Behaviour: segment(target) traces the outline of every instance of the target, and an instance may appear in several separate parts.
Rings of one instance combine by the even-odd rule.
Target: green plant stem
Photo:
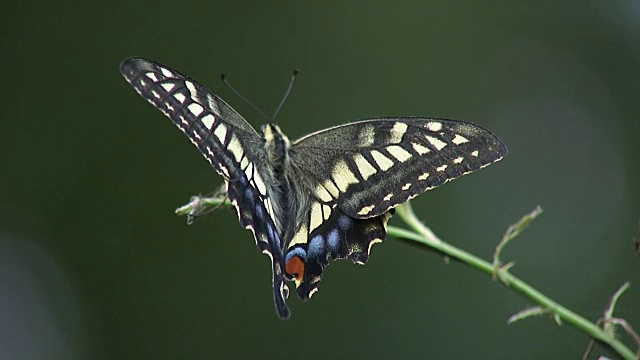
[[[559,324],[563,321],[576,327],[591,337],[608,345],[622,357],[630,360],[637,359],[636,355],[623,343],[607,333],[595,324],[557,303],[515,276],[509,273],[510,265],[498,269],[495,265],[441,240],[417,218],[408,202],[395,208],[396,212],[413,231],[393,226],[387,228],[388,235],[399,238],[412,240],[432,248],[449,257],[457,259],[500,281],[504,285],[511,288],[534,303],[540,306],[553,316]],[[229,204],[224,198],[210,198],[194,197],[189,204],[182,206],[175,211],[179,215],[199,216],[205,208]],[[497,271],[499,276],[495,276]]]
[[[510,273],[506,270],[498,270],[503,272],[499,278],[504,285],[513,289],[518,293],[548,310],[563,321],[576,327],[595,339],[605,343],[626,359],[637,359],[636,355],[622,342],[611,336],[593,323],[572,311],[562,306]],[[439,239],[425,226],[419,220],[409,205],[405,204],[396,208],[398,214],[415,232],[392,226],[388,226],[388,235],[413,240],[433,248],[450,257],[455,258],[471,266],[492,277],[496,274],[492,264],[484,260]]]

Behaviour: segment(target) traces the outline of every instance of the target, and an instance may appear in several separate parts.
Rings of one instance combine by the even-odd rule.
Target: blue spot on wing
[[[263,204],[258,204],[255,209],[256,214],[260,220],[264,220],[265,211],[262,205]]]
[[[311,259],[311,257],[316,257],[320,255],[324,252],[324,240],[322,236],[320,235],[316,235],[308,244],[308,255]]]
[[[255,204],[254,193],[251,187],[247,187],[245,190],[245,198],[248,199],[250,206],[253,206],[254,202]]]
[[[342,230],[346,230],[352,227],[353,221],[354,220],[345,215],[341,215],[338,221],[339,223],[339,225]]]
[[[339,247],[339,243],[340,239],[338,230],[336,229],[335,229],[329,233],[327,237],[327,243],[329,247],[332,251],[338,251]]]
[[[269,237],[275,240],[276,245],[280,248],[280,239],[278,235],[275,231],[273,226],[271,222],[268,222],[267,225],[267,229]]]
[[[288,252],[286,255],[285,261],[288,262],[292,258],[295,256],[297,256],[306,261],[307,254],[306,253],[304,249],[299,247],[296,247]]]

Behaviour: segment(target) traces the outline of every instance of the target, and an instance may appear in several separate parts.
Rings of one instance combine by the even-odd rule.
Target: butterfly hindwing
[[[417,118],[389,118],[366,120],[327,129],[304,137],[293,143],[291,154],[293,161],[305,161],[304,169],[320,186],[316,191],[316,196],[321,197],[329,195],[347,215],[356,218],[368,218],[382,215],[392,208],[434,187],[500,160],[506,153],[506,147],[497,137],[488,131],[470,123],[443,119]]]
[[[325,204],[314,201],[303,224],[287,244],[285,259],[287,275],[296,282],[298,297],[303,300],[310,298],[317,290],[317,284],[321,280],[323,271],[328,264],[329,256],[334,260],[341,259],[349,259],[358,264],[363,264],[367,262],[372,245],[383,241],[386,237],[386,223],[391,216],[390,212],[376,217],[365,219],[355,219],[346,215],[341,209],[334,204]]]

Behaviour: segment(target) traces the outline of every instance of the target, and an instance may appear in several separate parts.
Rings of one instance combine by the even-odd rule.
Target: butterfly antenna
[[[296,77],[299,71],[297,69],[295,70],[294,70],[290,81],[288,86],[281,101],[273,115],[272,120],[274,122],[277,115],[283,106],[291,91]]]
[[[271,120],[265,115],[266,114],[262,111],[256,106],[246,98],[233,87],[229,83],[226,78],[226,74],[222,73],[221,78],[223,82],[234,94],[240,98],[246,103],[248,104],[262,116],[265,120],[265,121],[269,122]]]

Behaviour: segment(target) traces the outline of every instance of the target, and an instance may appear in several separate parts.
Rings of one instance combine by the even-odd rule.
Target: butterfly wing
[[[129,58],[121,64],[120,71],[127,81],[139,94],[173,121],[178,128],[183,131],[216,171],[224,177],[228,198],[236,208],[241,225],[253,232],[258,248],[272,259],[274,301],[278,315],[282,318],[288,318],[290,313],[285,301],[288,296],[288,290],[283,272],[284,266],[280,236],[276,230],[275,221],[276,216],[267,195],[266,180],[259,170],[264,162],[263,140],[251,126],[234,110],[222,100],[202,85],[175,70],[150,60],[139,58]]]
[[[315,192],[315,198],[330,198],[336,201],[340,209],[352,218],[368,218],[382,215],[392,208],[424,192],[451,180],[489,165],[503,158],[507,152],[506,146],[492,133],[476,125],[466,122],[442,119],[414,118],[390,118],[367,120],[326,129],[301,138],[293,143],[292,157],[305,161],[304,171],[320,185]]]
[[[285,256],[286,272],[289,278],[295,281],[297,287],[296,291],[299,298],[306,301],[317,291],[317,285],[321,280],[324,268],[328,265],[329,256],[333,259],[350,259],[355,263],[363,265],[367,262],[372,245],[384,241],[387,233],[386,226],[388,220],[391,216],[392,210],[382,215],[365,219],[355,219],[347,215],[339,208],[335,202],[324,202],[312,201],[310,210],[305,216],[301,225],[297,230],[292,238],[286,245]]]
[[[391,216],[394,207],[434,187],[500,160],[507,152],[505,145],[492,133],[475,125],[465,122],[441,119],[413,118],[388,118],[367,120],[331,128],[308,135],[293,143],[290,153],[291,161],[305,182],[313,185],[309,187],[310,205],[293,237],[286,243],[285,260],[287,274],[296,281],[298,297],[306,301],[316,290],[329,256],[335,259],[348,258],[361,265],[367,261],[372,245],[386,239],[386,222]]]

